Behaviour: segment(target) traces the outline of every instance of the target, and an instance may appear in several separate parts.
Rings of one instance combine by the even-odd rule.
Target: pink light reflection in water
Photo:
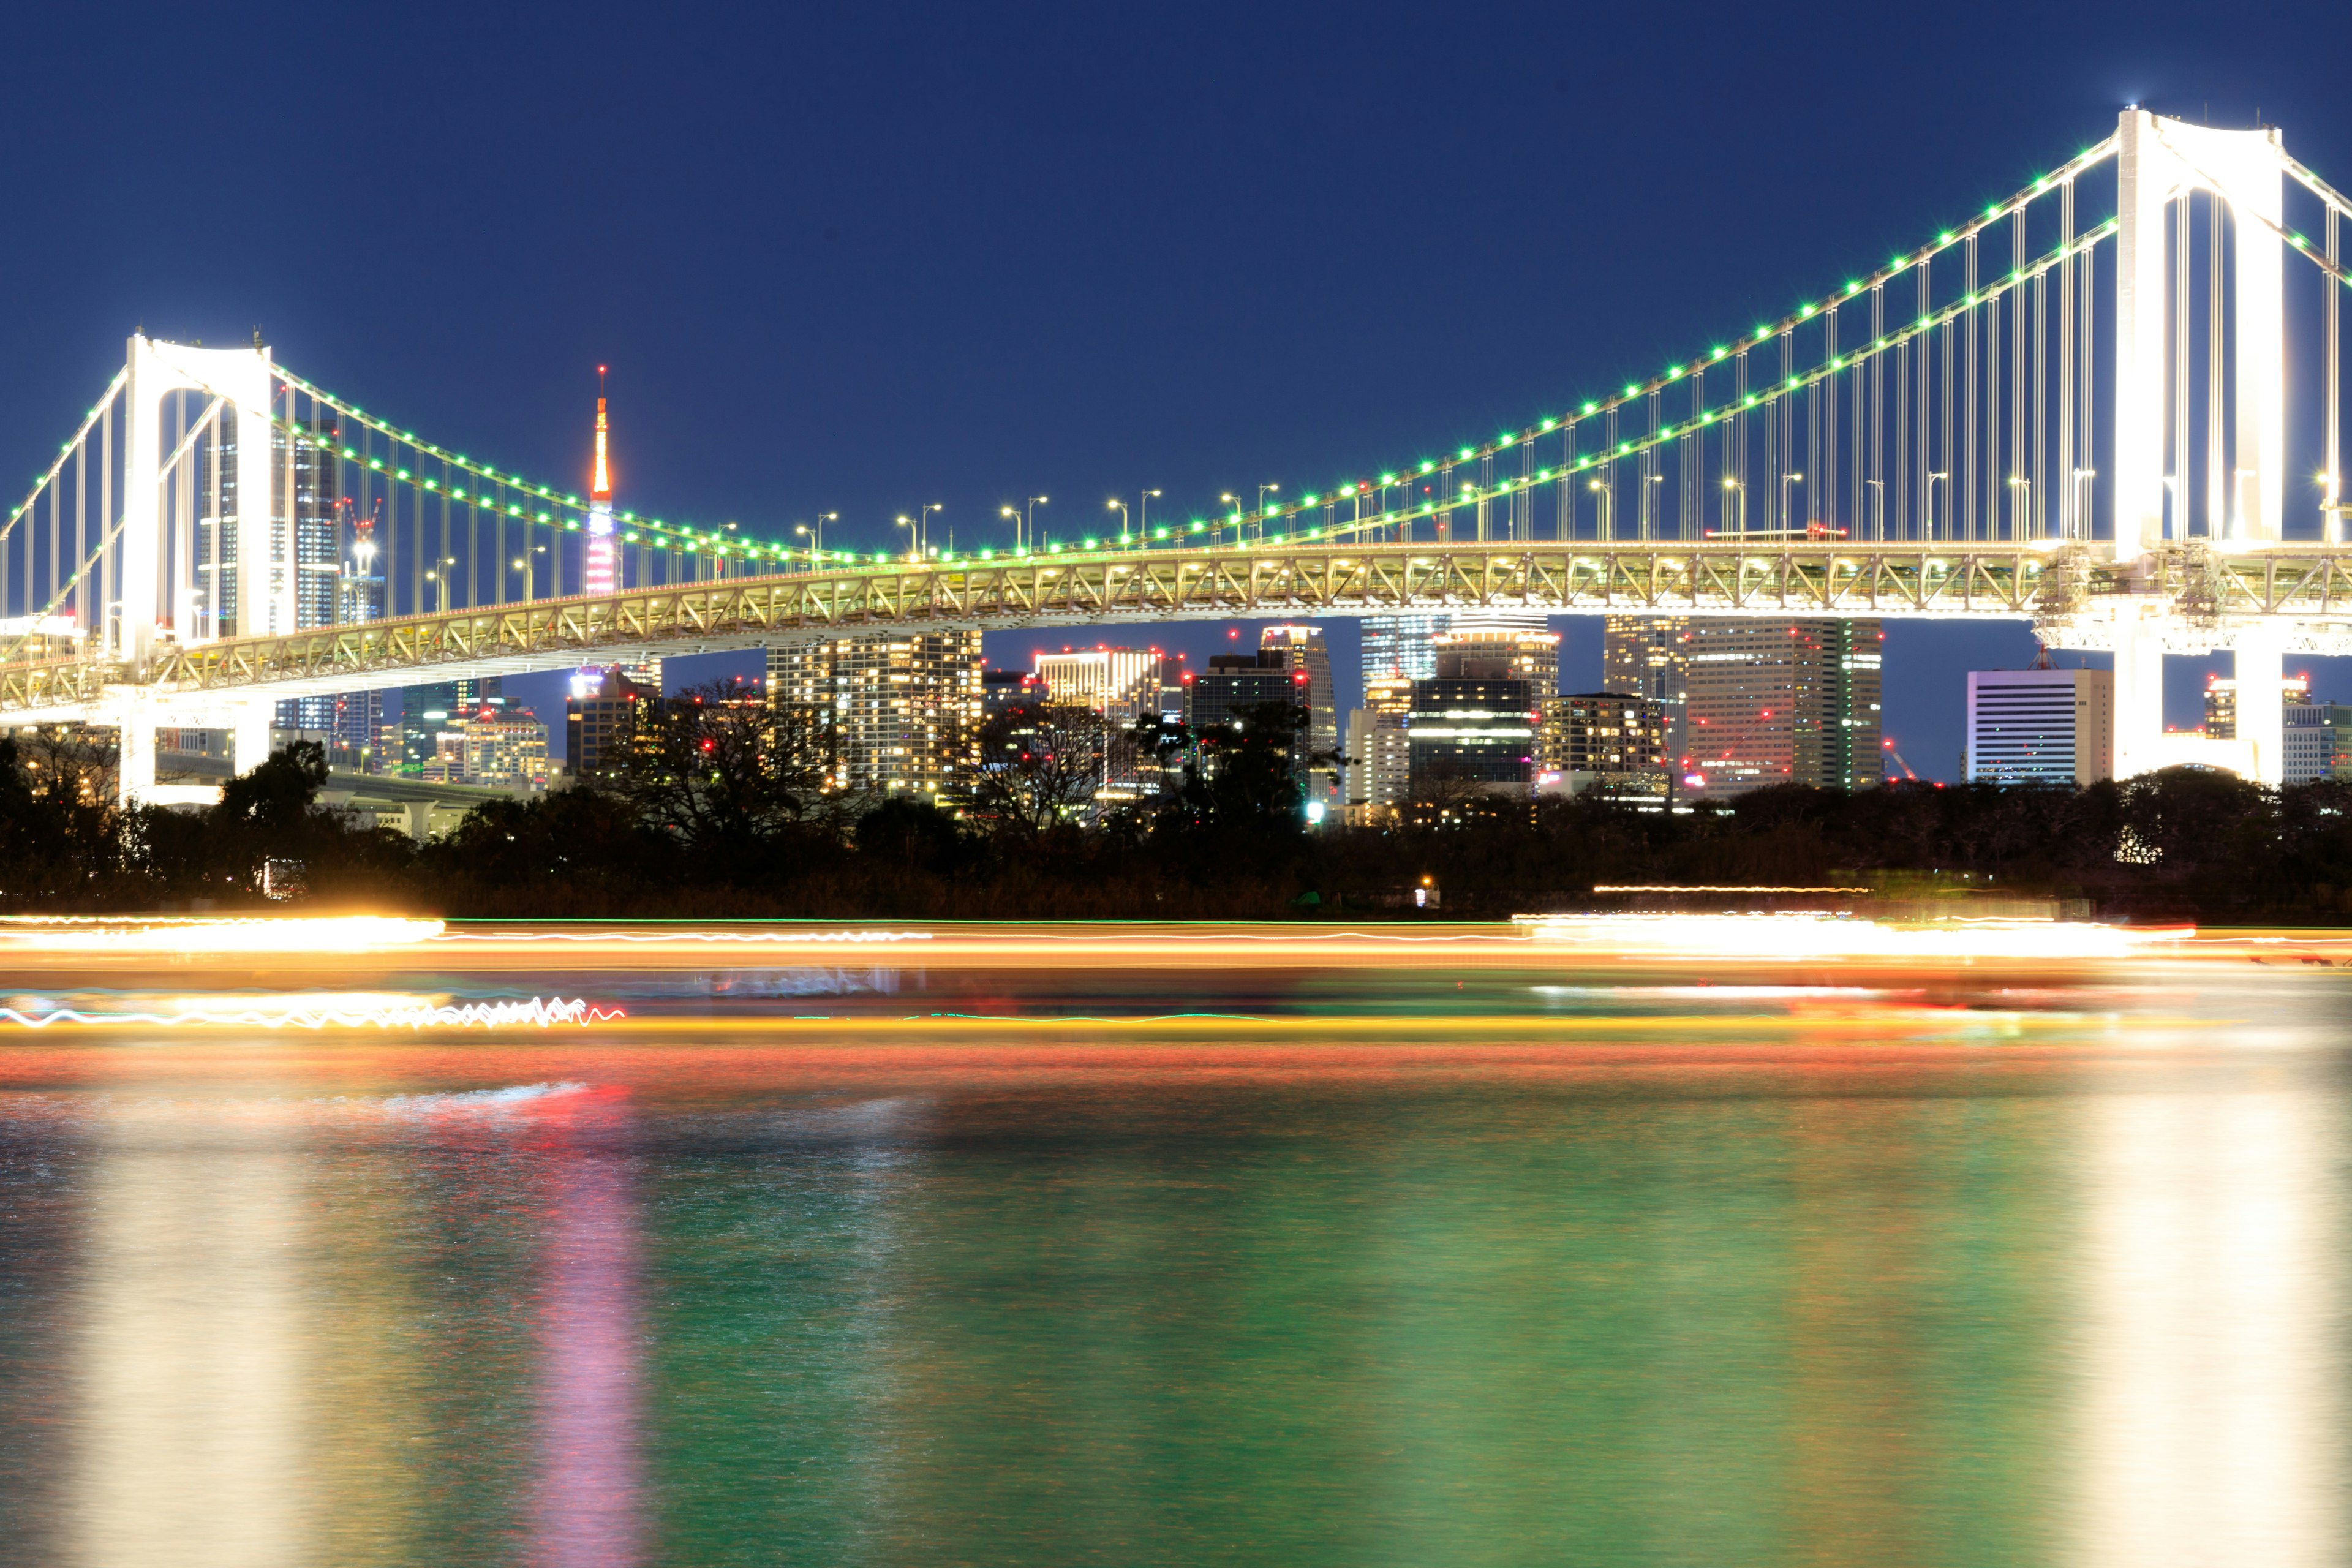
[[[557,1568],[616,1568],[641,1561],[642,1463],[639,1433],[640,1269],[637,1197],[618,1136],[626,1114],[616,1095],[588,1091],[553,1096],[533,1110],[544,1136],[531,1146],[544,1163],[548,1215],[540,1319],[539,1466],[531,1512],[530,1561]]]

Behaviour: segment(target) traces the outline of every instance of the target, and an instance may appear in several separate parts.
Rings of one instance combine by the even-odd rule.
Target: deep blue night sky
[[[2351,6],[1483,6],[1464,16],[1423,7],[530,6],[27,8],[10,16],[1,54],[13,220],[0,259],[0,462],[29,476],[117,366],[127,332],[242,342],[258,323],[282,363],[425,436],[521,471],[580,482],[597,363],[612,364],[622,505],[767,534],[837,510],[840,542],[884,547],[893,514],[938,500],[961,542],[998,535],[998,504],[1046,492],[1045,521],[1076,534],[1098,521],[1105,497],[1159,487],[1171,516],[1270,479],[1294,493],[1486,437],[1693,350],[1928,234],[2106,132],[2125,100],[2223,124],[2281,123],[2290,150],[2339,184],[2352,183]],[[1959,747],[1960,670],[2031,657],[2021,627],[1894,627],[1886,727],[1922,773],[1950,776]],[[1597,622],[1566,625],[1570,683],[1598,679]],[[1144,634],[1201,656],[1229,642],[1218,625]],[[1024,634],[991,639],[1007,663],[1048,640]],[[2352,699],[2352,677],[2325,671],[2322,694]]]

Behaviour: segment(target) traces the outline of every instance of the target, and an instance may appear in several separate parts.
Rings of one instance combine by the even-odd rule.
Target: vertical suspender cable
[[[2025,484],[2006,481],[2026,479],[2027,450],[2025,422],[2029,405],[2024,388],[2027,371],[2027,297],[2021,285],[2026,263],[2026,209],[2022,204],[2010,216],[2012,248],[2011,346],[2010,468],[2003,479],[2011,498],[2010,511],[2010,537],[2013,541],[2025,537],[2029,510]]]
[[[1724,463],[1725,469],[1723,532],[1745,535],[1747,511],[1745,488],[1748,482],[1747,459],[1748,412],[1747,401],[1748,384],[1747,349],[1741,349],[1734,359],[1734,383],[1727,424]]]
[[[1889,496],[1896,538],[1911,538],[1910,458],[1911,392],[1911,343],[1907,336],[1895,347],[1895,405],[1893,417],[1894,470]]]
[[[1961,453],[1952,468],[1958,497],[1957,515],[1963,538],[1980,538],[1976,504],[1977,437],[1976,391],[1978,375],[1977,349],[1979,310],[1974,303],[1978,284],[1977,236],[1972,231],[1963,244],[1963,314],[1961,332],[1962,373],[1960,396],[1962,405]]]
[[[2234,533],[2229,468],[2224,442],[2223,414],[2224,318],[2221,255],[2222,208],[2217,193],[2205,200],[2208,237],[2206,273],[2207,289],[2205,440],[2207,535],[2217,540]]]
[[[1885,401],[1885,336],[1883,285],[1874,284],[1870,292],[1871,349],[1868,368],[1870,393],[1866,485],[1875,491],[1864,519],[1872,537],[1883,541],[1887,537],[1884,482],[1886,475],[1884,410]]]
[[[1821,499],[1822,520],[1832,531],[1838,523],[1838,441],[1839,403],[1836,380],[1843,372],[1833,369],[1821,384],[1821,401],[1817,404],[1816,425],[1822,446],[1814,460],[1822,468],[1821,487],[1815,492]],[[1833,302],[1824,319],[1822,356],[1824,363],[1834,364],[1838,358],[1838,306]]]
[[[110,397],[103,412],[100,428],[100,506],[102,538],[113,529],[113,427],[115,402]],[[111,613],[115,598],[115,546],[105,549],[100,563],[98,623],[92,630],[100,651],[110,650],[114,645]]]
[[[161,602],[172,610],[174,636],[184,643],[193,632],[193,617],[185,613],[190,604],[194,552],[193,547],[195,507],[192,451],[177,464],[175,525],[164,583],[173,590],[163,595]],[[215,531],[219,529],[223,423],[216,416],[205,437],[212,442],[213,507]],[[174,393],[181,437],[184,440],[188,423],[185,393]],[[245,584],[239,584],[238,605],[241,617],[245,604]]]
[[[2174,243],[2174,324],[2169,381],[2173,401],[2173,449],[2169,465],[2172,518],[2171,538],[2178,542],[2189,538],[2189,446],[2190,273],[2191,268],[2190,195],[2186,190],[2177,198]]]
[[[2339,325],[2340,297],[2343,286],[2336,275],[2324,278],[2324,338],[2323,363],[2326,481],[2324,497],[2330,510],[2323,517],[2323,536],[2330,544],[2342,541],[2343,513],[2331,510],[2342,504],[2341,434],[2339,395],[2340,355]],[[2338,266],[2338,215],[2331,204],[2325,210],[2324,249],[2332,270]]]
[[[1793,488],[1780,483],[1780,478],[1801,471],[1794,468],[1792,442],[1799,405],[1798,397],[1789,387],[1793,376],[1794,329],[1782,332],[1779,384],[1776,395],[1780,411],[1778,426],[1777,472],[1773,488],[1776,503],[1783,492]],[[1779,508],[1778,524],[1784,531],[1797,526],[1785,505]]]
[[[2047,450],[2049,310],[2046,287],[2048,273],[2036,274],[2032,286],[2032,449],[2029,498],[2032,512],[2031,530],[2036,539],[2046,535],[2048,484]]]
[[[2074,274],[2076,264],[2074,250],[2075,183],[2071,174],[2063,182],[2060,192],[2061,259],[2059,270],[2059,395],[2058,532],[2068,540],[2081,536],[2075,512],[2077,486],[2074,472],[2078,461],[2074,443]]]
[[[70,557],[78,571],[89,544],[88,515],[89,464],[88,438],[87,432],[78,443],[75,456],[76,489],[74,542]],[[64,607],[78,627],[86,627],[89,622],[88,605],[89,589],[86,582],[77,585],[70,603]]]

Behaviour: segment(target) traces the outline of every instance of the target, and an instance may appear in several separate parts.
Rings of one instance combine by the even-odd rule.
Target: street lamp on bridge
[[[1050,497],[1039,495],[1026,498],[1026,509],[1017,509],[1009,505],[1001,507],[1000,515],[1013,521],[1015,525],[1015,551],[1024,551],[1034,548],[1034,510],[1036,505],[1048,503]]]
[[[794,535],[811,539],[811,561],[813,565],[823,556],[822,536],[824,524],[829,521],[838,521],[838,511],[816,513],[814,529],[806,525],[794,525]]]

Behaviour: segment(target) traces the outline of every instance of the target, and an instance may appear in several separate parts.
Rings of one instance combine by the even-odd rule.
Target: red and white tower
[[[583,591],[590,595],[618,592],[617,554],[609,461],[607,402],[604,391],[605,367],[600,365],[593,469],[591,479],[583,575]]]

